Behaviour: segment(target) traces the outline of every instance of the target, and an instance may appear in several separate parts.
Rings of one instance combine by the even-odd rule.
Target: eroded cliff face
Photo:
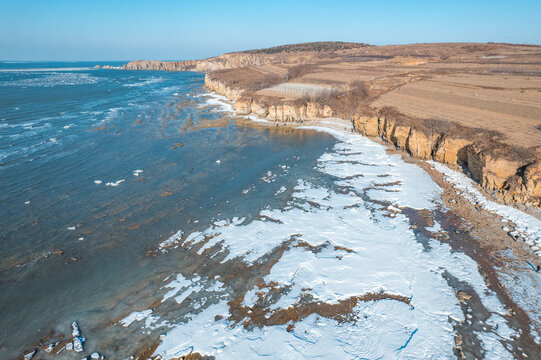
[[[224,96],[233,101],[237,101],[241,96],[244,91],[239,89],[235,89],[225,86],[222,82],[211,79],[207,74],[205,77],[205,83],[208,89],[217,93]]]
[[[261,54],[237,53],[227,54],[211,58],[199,60],[173,61],[154,61],[138,60],[129,62],[122,68],[129,70],[152,70],[175,71],[187,71],[208,72],[223,69],[238,68],[250,66],[257,66],[264,65],[269,62],[275,60],[275,57]]]
[[[491,146],[484,144],[477,144],[476,139],[468,135],[468,128],[460,133],[428,131],[418,124],[395,118],[391,115],[377,116],[358,114],[351,117],[355,131],[369,137],[377,137],[417,158],[434,160],[455,167],[461,168],[485,189],[504,202],[524,204],[535,207],[541,207],[541,156],[530,154],[512,157],[505,153],[495,155]],[[331,117],[335,114],[330,107],[316,102],[297,103],[287,103],[254,97],[245,96],[242,90],[228,88],[218,81],[207,76],[205,80],[209,89],[227,97],[235,102],[235,109],[239,115],[253,114],[272,121],[283,122],[303,122]]]
[[[333,111],[329,106],[320,104],[315,102],[309,102],[300,105],[279,103],[275,104],[269,104],[262,100],[257,98],[244,97],[240,96],[235,103],[235,108],[238,114],[243,115],[253,114],[273,121],[288,122],[298,122],[318,120],[333,116]]]
[[[399,124],[391,117],[382,117],[354,116],[353,120],[356,131],[367,136],[378,137],[415,157],[434,160],[455,167],[465,168],[466,173],[480,184],[483,188],[492,193],[506,203],[519,203],[537,207],[541,207],[541,162],[538,155],[526,154],[522,156],[512,156],[506,153],[495,155],[493,151],[493,145],[477,144],[473,139],[452,134],[441,133],[429,134],[423,129],[410,125]]]

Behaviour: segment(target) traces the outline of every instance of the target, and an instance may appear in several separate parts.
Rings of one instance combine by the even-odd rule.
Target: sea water
[[[116,360],[143,353],[170,360],[195,352],[221,359],[240,358],[435,358],[455,358],[455,334],[460,330],[470,354],[492,358],[511,358],[521,350],[512,340],[521,332],[510,319],[508,309],[486,282],[474,260],[443,241],[451,228],[434,220],[430,230],[433,236],[423,236],[412,223],[411,212],[442,215],[441,189],[422,168],[386,151],[385,147],[356,134],[315,127],[292,130],[280,126],[260,129],[238,120],[225,98],[205,92],[202,73],[138,72],[96,69],[86,63],[4,63],[0,72],[1,197],[0,230],[0,358],[11,358],[37,346],[70,337],[70,323],[77,321],[86,340],[84,356],[96,351]],[[65,350],[54,356],[40,350],[41,358],[82,358]],[[471,302],[459,300],[458,290],[471,295]]]
[[[139,72],[93,69],[94,63],[1,63],[0,69],[0,358],[14,357],[54,329],[67,332],[72,321],[77,320],[90,345],[96,339],[88,329],[132,309],[121,309],[128,294],[182,266],[176,254],[158,257],[146,255],[180,229],[187,231],[208,227],[214,219],[236,216],[253,218],[266,206],[280,206],[288,194],[278,192],[280,187],[295,183],[297,177],[314,176],[316,159],[336,141],[330,136],[307,131],[260,130],[235,125],[232,119],[222,119],[227,113],[216,105],[216,99],[205,95],[203,74],[194,73]],[[271,171],[273,181],[264,181]]]

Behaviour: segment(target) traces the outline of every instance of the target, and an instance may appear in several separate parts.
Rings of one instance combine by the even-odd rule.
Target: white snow
[[[184,233],[181,229],[174,234],[166,240],[160,243],[159,244],[159,249],[160,249],[162,253],[166,253],[168,248],[176,248],[181,240],[184,234]]]
[[[131,313],[120,321],[120,322],[124,327],[128,327],[129,325],[135,321],[140,321],[148,317],[152,313],[152,309],[146,309],[148,310],[140,311],[136,311]]]

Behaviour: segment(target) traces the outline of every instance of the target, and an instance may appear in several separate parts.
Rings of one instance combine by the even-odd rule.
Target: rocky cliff
[[[206,59],[198,60],[174,61],[154,61],[138,60],[129,62],[122,68],[129,70],[152,70],[175,71],[187,71],[208,72],[223,69],[238,68],[250,66],[259,66],[275,60],[277,56],[261,54],[243,53],[232,53]]]
[[[541,160],[539,155],[532,151],[518,147],[514,148],[500,142],[487,132],[477,129],[454,126],[444,131],[434,132],[420,124],[414,122],[407,124],[401,119],[396,119],[392,115],[382,116],[368,116],[356,115],[353,120],[356,131],[368,136],[378,137],[417,158],[430,159],[463,169],[466,173],[480,184],[483,188],[497,197],[505,203],[518,203],[536,207],[541,206]]]
[[[405,117],[398,113],[383,113],[377,114],[357,114],[351,117],[355,131],[370,137],[377,137],[417,158],[434,160],[461,169],[480,184],[487,191],[505,203],[514,204],[522,204],[535,207],[541,207],[541,155],[530,150],[518,147],[513,148],[498,141],[498,135],[493,132],[461,126],[453,123],[432,121],[423,122]],[[238,114],[243,115],[253,114],[276,122],[300,122],[323,119],[337,114],[330,106],[314,101],[287,103],[278,100],[244,95],[242,90],[225,86],[218,80],[207,75],[205,81],[208,88],[235,101],[235,108]]]

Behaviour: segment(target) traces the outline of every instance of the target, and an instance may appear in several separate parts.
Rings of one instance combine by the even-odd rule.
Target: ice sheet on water
[[[34,87],[51,87],[55,86],[78,85],[84,85],[97,83],[100,79],[89,74],[83,73],[55,72],[50,72],[44,76],[33,78],[1,82],[0,86]]]

